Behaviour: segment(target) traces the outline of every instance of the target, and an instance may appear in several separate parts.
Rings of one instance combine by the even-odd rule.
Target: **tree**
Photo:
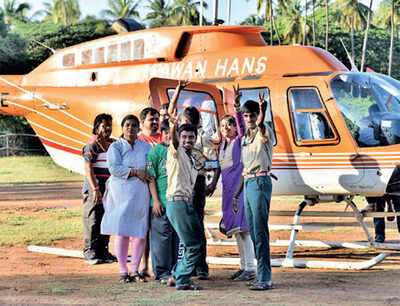
[[[329,28],[329,0],[325,0],[325,6],[326,22],[325,39],[325,50],[328,50],[328,44]]]
[[[300,44],[303,40],[303,31],[305,30],[306,37],[305,41],[310,41],[310,30],[308,26],[304,30],[304,19],[302,15],[302,8],[300,0],[294,0],[291,5],[286,8],[286,13],[280,20],[280,22],[283,27],[283,32],[284,42],[288,44]]]
[[[170,24],[170,23],[169,19],[172,14],[172,8],[169,4],[168,6],[168,1],[164,0],[149,0],[150,4],[146,7],[150,10],[148,14],[146,15],[145,20],[151,20],[150,27],[157,27],[166,26]]]
[[[134,2],[131,0],[109,0],[108,3],[109,9],[104,10],[100,13],[104,18],[108,19],[117,20],[115,19],[134,17],[139,17],[139,8],[141,1],[142,0],[137,0]]]
[[[370,0],[370,4],[369,6],[367,22],[364,39],[363,46],[362,54],[362,58],[361,62],[360,71],[363,72],[364,68],[365,57],[367,42],[369,29],[371,16],[373,0]]]
[[[173,5],[171,15],[170,14],[171,21],[171,25],[198,25],[199,23],[200,14],[198,8],[200,5],[200,1],[194,0],[176,0]],[[203,5],[204,8],[207,8],[208,6],[206,2],[204,2]]]
[[[40,11],[36,14],[45,14],[45,21],[51,21],[56,24],[61,23],[65,25],[72,24],[76,24],[79,20],[81,14],[79,6],[78,0],[53,0],[53,2],[44,2],[45,10]]]
[[[31,9],[31,6],[27,3],[26,2],[18,4],[19,3],[15,0],[4,0],[4,3],[3,8],[0,9],[4,18],[4,20],[7,25],[11,25],[15,23],[16,21],[25,22],[28,20],[27,15],[26,17],[27,12]]]
[[[354,47],[354,29],[362,30],[366,23],[365,17],[368,11],[368,8],[357,0],[343,0],[335,2],[334,13],[334,17],[336,24],[340,25],[342,29],[346,31],[349,30],[351,39],[351,55],[354,61],[355,52]]]

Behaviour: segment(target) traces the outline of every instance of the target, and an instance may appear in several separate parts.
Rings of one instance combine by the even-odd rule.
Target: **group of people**
[[[249,290],[268,290],[274,288],[271,277],[268,220],[272,188],[271,175],[271,163],[273,143],[273,132],[264,122],[264,116],[267,105],[263,95],[259,93],[259,102],[249,100],[241,105],[241,94],[239,86],[235,87],[234,115],[224,115],[220,123],[223,142],[216,148],[209,134],[204,131],[199,110],[192,106],[184,108],[180,121],[177,115],[177,103],[180,93],[189,83],[185,81],[179,81],[170,103],[161,105],[160,111],[150,107],[141,111],[140,120],[134,115],[126,115],[121,122],[122,134],[118,140],[111,139],[112,117],[106,113],[95,117],[92,140],[83,148],[86,175],[83,190],[84,255],[89,264],[118,261],[121,282],[146,281],[149,276],[148,259],[151,252],[152,269],[155,279],[178,290],[202,290],[201,286],[192,281],[192,276],[202,280],[210,279],[206,259],[206,240],[204,228],[204,212],[206,197],[214,193],[219,177],[222,176],[223,193],[222,197],[223,227],[228,236],[235,235],[241,262],[240,269],[229,278],[248,282]],[[115,258],[108,250],[109,235],[114,235]],[[206,184],[206,175],[209,170],[214,172],[210,183]],[[129,246],[131,246],[130,273],[128,263]],[[256,274],[254,264],[254,252],[258,262]],[[143,256],[143,270],[139,271],[139,266]]]

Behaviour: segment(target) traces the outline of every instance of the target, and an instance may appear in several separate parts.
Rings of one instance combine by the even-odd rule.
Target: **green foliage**
[[[49,156],[32,156],[28,157],[18,157],[0,158],[0,184],[42,183],[46,183],[58,181],[82,181],[83,177],[79,174],[71,173],[70,171],[55,164]]]
[[[0,36],[0,74],[19,74],[25,71],[25,66],[28,59],[27,55],[25,51],[27,45],[27,41],[14,34],[9,34],[5,36]]]
[[[17,245],[50,245],[54,241],[63,239],[76,238],[80,237],[82,234],[81,223],[81,211],[77,210],[70,210],[60,209],[62,210],[40,211],[33,212],[29,215],[19,215],[18,211],[0,211],[0,245],[6,245],[10,246]]]

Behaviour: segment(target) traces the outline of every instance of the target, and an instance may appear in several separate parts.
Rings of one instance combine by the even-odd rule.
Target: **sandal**
[[[240,276],[241,274],[245,272],[244,270],[240,269],[239,270],[232,274],[229,278],[229,279],[233,280]]]
[[[129,277],[131,278],[133,282],[148,282],[145,276],[140,273],[136,272],[134,273]]]
[[[242,281],[249,281],[255,279],[256,276],[254,271],[244,271],[243,273],[236,278],[235,279],[235,280]]]
[[[128,283],[132,282],[132,280],[129,274],[127,273],[121,273],[120,275],[119,282],[122,283]]]
[[[193,281],[189,281],[188,283],[176,284],[176,290],[203,290],[203,287],[194,283]]]

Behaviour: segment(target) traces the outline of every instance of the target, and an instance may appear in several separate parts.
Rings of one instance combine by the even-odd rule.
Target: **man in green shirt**
[[[148,168],[148,172],[154,176],[156,182],[150,184],[150,190],[152,197],[151,202],[152,210],[150,224],[150,244],[152,268],[156,280],[158,280],[162,283],[172,285],[171,271],[177,261],[178,255],[179,238],[170,223],[165,213],[165,208],[167,204],[166,193],[168,185],[166,169],[167,154],[169,142],[169,127],[168,120],[164,120],[161,124],[160,129],[162,136],[162,142],[151,149],[147,156]]]

